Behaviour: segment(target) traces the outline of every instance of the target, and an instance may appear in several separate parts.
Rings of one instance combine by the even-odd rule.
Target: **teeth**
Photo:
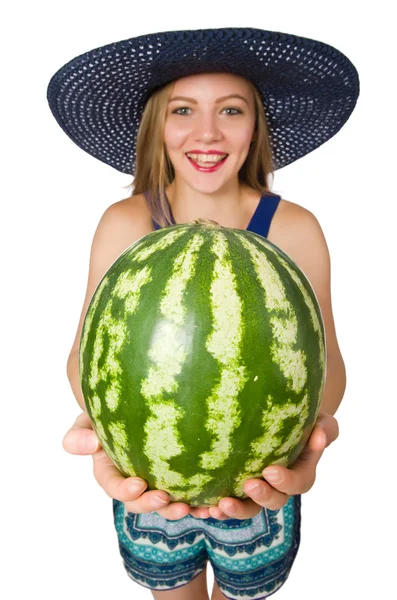
[[[196,162],[200,165],[202,164],[215,163],[219,162],[224,159],[227,155],[228,154],[220,155],[207,155],[199,154],[187,153],[187,156]]]

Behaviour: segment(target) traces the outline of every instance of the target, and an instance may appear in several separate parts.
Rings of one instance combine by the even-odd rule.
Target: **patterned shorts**
[[[214,577],[223,594],[231,600],[258,600],[267,597],[277,591],[287,579],[299,547],[301,514],[301,495],[291,497],[282,509],[276,510],[264,509],[253,518],[244,520],[230,519],[223,521],[211,518],[197,519],[189,515],[179,520],[167,520],[154,512],[143,514],[127,513],[122,502],[113,499],[114,518],[121,554],[128,574],[132,580],[147,588],[161,591],[174,589],[187,584],[202,571],[209,559],[214,572]]]

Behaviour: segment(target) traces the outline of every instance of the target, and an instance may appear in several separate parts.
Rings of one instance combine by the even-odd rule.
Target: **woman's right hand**
[[[209,514],[208,509],[194,508],[185,503],[177,502],[170,502],[168,494],[164,491],[154,490],[146,492],[147,482],[139,477],[131,477],[125,478],[120,472],[102,448],[96,435],[92,428],[88,413],[84,412],[79,415],[71,428],[66,434],[63,440],[63,446],[66,451],[72,454],[83,455],[92,454],[94,465],[94,475],[97,481],[109,497],[116,499],[124,503],[128,512],[139,513],[145,513],[155,511],[168,520],[178,520],[189,514],[196,517],[206,518]]]

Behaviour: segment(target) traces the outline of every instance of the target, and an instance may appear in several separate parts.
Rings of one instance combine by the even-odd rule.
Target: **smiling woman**
[[[133,186],[134,194],[143,194],[155,222],[162,226],[170,225],[178,217],[178,222],[186,222],[197,216],[197,206],[200,205],[200,216],[214,217],[214,206],[207,194],[213,194],[220,190],[233,172],[234,174],[233,188],[236,182],[253,190],[271,195],[269,179],[273,170],[273,164],[267,125],[260,94],[255,85],[243,77],[225,73],[210,73],[189,76],[170,83],[153,93],[147,101],[138,133],[136,155],[137,171]],[[195,165],[194,161],[188,159],[187,154],[210,155],[214,153],[228,154],[226,164],[208,168],[203,164]],[[193,178],[193,188],[176,190],[172,184],[175,180],[176,171],[183,173],[187,165],[192,169],[180,180],[186,182],[185,177]],[[230,214],[230,185],[226,195],[224,187],[224,211]],[[194,173],[213,173],[222,171],[216,179],[205,180]],[[222,203],[218,193],[217,210],[222,210]],[[176,196],[182,196],[186,199],[178,206]],[[200,199],[195,196],[194,191],[201,192]],[[207,207],[202,205],[207,199]]]
[[[255,120],[255,105],[251,86],[245,78],[223,73],[193,75],[180,79],[175,82],[165,124],[164,135],[165,149],[172,163],[178,181],[184,171],[183,183],[189,186],[189,200],[183,203],[187,214],[192,213],[192,207],[197,206],[197,199],[191,189],[200,193],[217,195],[227,181],[229,186],[236,186],[238,182],[238,174],[247,157],[254,134]],[[205,155],[210,151],[213,163],[216,156],[227,157],[223,160],[217,159],[217,164],[206,169]],[[187,197],[183,189],[175,189],[177,197]],[[196,173],[218,173],[212,177],[197,176]],[[200,205],[204,215],[211,207]],[[194,169],[186,169],[186,157]],[[182,206],[176,206],[172,209],[180,214]],[[223,91],[231,89],[231,93],[225,95]],[[182,109],[189,112],[179,114]],[[214,198],[211,203],[215,201],[219,203],[218,199]],[[195,159],[188,156],[194,155]]]
[[[323,43],[285,34],[246,28],[156,33],[126,40],[91,51],[67,63],[51,80],[48,91],[49,103],[60,125],[79,146],[109,165],[135,176],[132,196],[107,208],[94,234],[86,295],[67,368],[73,392],[84,410],[78,366],[82,327],[91,298],[109,268],[127,247],[156,229],[200,217],[214,220],[226,227],[246,229],[276,244],[294,259],[312,285],[322,309],[329,356],[324,409],[334,413],[343,396],[345,383],[344,365],[337,343],[330,298],[330,267],[326,242],[316,218],[307,210],[270,192],[269,179],[273,172],[307,154],[335,135],[349,118],[358,97],[358,77],[355,68],[343,54]],[[286,582],[300,544],[300,496],[312,487],[321,453],[338,435],[336,420],[330,414],[321,414],[301,455],[288,470],[279,463],[261,472],[263,477],[240,482],[248,499],[222,498],[215,506],[199,508],[172,501],[164,490],[147,490],[147,483],[138,477],[124,478],[101,448],[93,453],[96,479],[114,501],[114,517],[121,553],[130,578],[151,590],[155,599],[208,600],[204,569],[210,559],[216,576],[212,599],[259,600],[272,594]],[[106,342],[97,346],[97,364],[117,364],[117,347]],[[273,299],[272,311],[282,308],[282,295],[271,277],[264,297]],[[122,287],[131,306],[139,304],[139,291],[135,284]],[[291,343],[292,330],[281,329],[272,315],[273,335]],[[98,385],[114,385],[108,373],[95,371]],[[71,432],[87,436],[90,424],[85,420]],[[155,427],[143,434],[157,441]],[[270,424],[264,437],[278,434]],[[225,301],[216,313],[225,316]],[[204,352],[209,352],[212,339],[206,340]],[[152,373],[154,359],[144,373]],[[163,453],[173,441],[167,437]],[[219,336],[220,345],[230,338]],[[169,377],[167,364],[162,376]],[[225,286],[226,301],[231,295]]]

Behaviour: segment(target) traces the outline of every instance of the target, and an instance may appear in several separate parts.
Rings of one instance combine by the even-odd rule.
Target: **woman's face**
[[[176,81],[173,88],[168,106],[164,134],[164,143],[175,171],[175,177],[183,179],[190,187],[204,193],[214,193],[233,180],[237,181],[239,171],[247,156],[254,131],[255,119],[255,107],[253,93],[249,83],[242,77],[225,73],[212,73],[187,76]],[[225,160],[217,162],[226,155]]]

